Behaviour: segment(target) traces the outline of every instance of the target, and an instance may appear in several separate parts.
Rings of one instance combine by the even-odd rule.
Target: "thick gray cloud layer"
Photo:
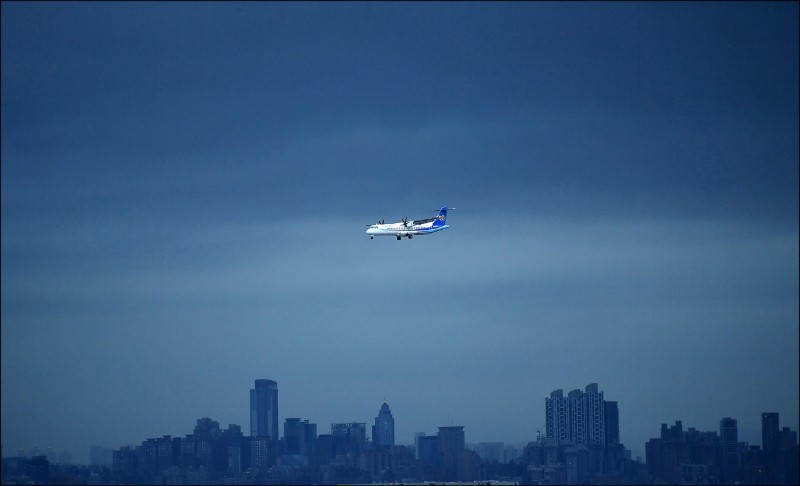
[[[2,4],[2,438],[4,451],[35,446],[71,449],[79,461],[93,443],[114,447],[163,434],[184,435],[202,415],[248,427],[247,391],[257,377],[279,381],[282,417],[300,416],[321,425],[342,421],[371,422],[385,396],[392,406],[401,443],[451,421],[466,426],[467,440],[529,441],[544,422],[543,398],[556,388],[575,389],[595,381],[620,407],[622,440],[636,452],[664,421],[715,430],[723,415],[738,418],[744,439],[759,442],[760,412],[779,411],[784,425],[798,426],[798,14],[796,4],[233,4]],[[425,217],[442,204],[454,206],[446,233],[402,242],[366,239],[365,222]]]

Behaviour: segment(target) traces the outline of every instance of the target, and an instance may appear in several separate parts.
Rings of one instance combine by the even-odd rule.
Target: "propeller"
[[[406,217],[402,219],[402,222],[404,226],[408,226],[409,225],[408,218]]]

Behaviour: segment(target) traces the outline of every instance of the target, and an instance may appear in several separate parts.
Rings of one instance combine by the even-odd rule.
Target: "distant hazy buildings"
[[[25,475],[32,479],[37,484],[48,484],[50,479],[50,463],[46,456],[33,456],[27,463],[25,467]]]
[[[631,472],[630,453],[619,441],[619,411],[617,401],[605,402],[604,395],[596,383],[591,383],[582,391],[578,389],[573,390],[565,397],[562,389],[555,390],[545,400],[545,417],[546,423],[545,436],[527,446],[523,456],[529,468],[529,480],[534,483],[560,482],[573,484],[611,477],[620,477]]]
[[[439,436],[428,436],[423,433],[419,433],[416,437],[416,457],[419,462],[421,467],[428,471],[435,471],[440,462],[439,449]]]
[[[374,445],[380,447],[390,447],[395,445],[394,432],[394,420],[389,407],[385,400],[381,406],[378,416],[375,419],[375,424],[372,429],[372,440]]]
[[[90,449],[90,465],[105,466],[110,466],[112,463],[113,454],[113,450],[109,448],[98,446],[92,446]]]
[[[271,458],[277,449],[279,436],[278,407],[278,391],[276,381],[265,379],[257,379],[255,382],[255,388],[250,390],[250,437],[269,438],[269,442],[270,450],[267,456]]]
[[[438,452],[441,456],[443,472],[442,480],[453,481],[458,478],[459,462],[460,456],[465,450],[465,438],[463,426],[447,426],[445,427],[439,427],[438,438]]]
[[[505,444],[502,442],[482,442],[477,445],[476,451],[483,460],[490,462],[507,462],[505,459]]]
[[[762,446],[765,462],[769,464],[777,462],[779,443],[779,413],[762,413]]]
[[[738,441],[738,428],[737,421],[729,417],[725,417],[720,422],[720,432],[719,432],[721,443],[722,462],[721,467],[721,478],[724,483],[732,483],[737,480],[740,460],[740,449]]]
[[[601,446],[605,445],[607,435],[618,442],[618,414],[615,401],[612,406],[607,407],[602,392],[598,390],[597,382],[586,386],[584,393],[577,389],[570,392],[567,397],[563,397],[563,390],[559,389],[552,392],[550,397],[545,399],[546,425],[546,437],[555,440],[556,445],[568,441],[576,445],[586,445],[593,444]],[[614,414],[611,425],[612,430],[606,430],[606,423],[605,416],[608,407]]]
[[[556,444],[564,441],[569,440],[572,434],[570,427],[570,418],[572,414],[569,400],[564,397],[562,388],[552,392],[549,398],[545,398],[546,432],[545,437],[554,440]]]
[[[270,380],[258,380],[251,394],[251,436],[245,436],[239,425],[231,424],[225,429],[209,417],[198,419],[192,434],[181,437],[165,436],[145,439],[139,446],[129,446],[113,451],[112,468],[103,476],[99,469],[72,478],[64,465],[55,466],[44,456],[3,458],[3,484],[55,481],[62,484],[102,482],[120,484],[295,484],[464,482],[504,480],[530,484],[707,484],[740,482],[746,484],[798,484],[798,452],[796,432],[779,427],[778,414],[766,413],[762,416],[764,449],[739,442],[737,421],[727,416],[721,420],[719,431],[684,430],[680,420],[672,427],[662,424],[661,436],[646,443],[647,464],[631,460],[630,452],[619,440],[619,403],[606,400],[594,382],[582,390],[573,390],[565,397],[562,390],[556,390],[544,401],[548,435],[527,444],[521,457],[517,449],[496,441],[466,444],[464,426],[441,426],[436,435],[415,434],[415,448],[394,444],[394,416],[384,401],[372,427],[372,441],[366,436],[366,422],[331,423],[331,434],[317,435],[317,425],[301,418],[285,418],[281,438],[274,422],[277,416],[277,384]]]
[[[720,460],[721,456],[721,442],[717,432],[701,432],[691,427],[685,432],[681,421],[676,421],[675,425],[670,427],[662,423],[660,438],[650,439],[646,444],[646,454],[648,471],[652,478],[658,480],[676,484],[680,482],[702,483],[719,481],[721,468]]]
[[[477,480],[479,476],[479,456],[473,451],[466,449],[464,426],[443,426],[439,428],[436,442],[437,448],[436,466],[437,470],[436,479],[442,481],[459,481],[468,482]],[[425,438],[419,438],[422,443]]]
[[[335,423],[331,424],[331,435],[333,439],[334,456],[352,454],[356,455],[361,453],[365,449],[366,441],[366,423],[352,422],[354,423]]]
[[[721,418],[719,434],[714,431],[703,432],[690,428],[684,432],[681,420],[670,427],[662,423],[660,437],[651,439],[646,444],[647,467],[651,480],[655,482],[694,484],[732,484],[736,483],[753,484],[798,484],[798,450],[796,433],[786,428],[778,430],[778,413],[763,413],[762,418],[762,435],[764,450],[738,441],[738,421],[729,417]]]
[[[798,466],[798,453],[797,432],[791,430],[787,427],[780,428],[778,413],[762,413],[762,437],[763,459],[767,481],[778,484],[800,484],[800,472]]]
[[[317,425],[306,420],[301,421],[301,418],[286,418],[284,425],[284,433],[282,451],[282,464],[286,464],[290,462],[308,464],[314,462],[315,454],[315,444],[317,437]]]
[[[619,430],[619,416],[618,403],[615,401],[605,401],[604,409],[605,408],[604,414],[605,426],[605,443],[607,446],[620,443]]]

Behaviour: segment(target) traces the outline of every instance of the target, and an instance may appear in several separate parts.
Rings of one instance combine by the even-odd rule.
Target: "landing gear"
[[[401,240],[401,236],[398,236],[396,237],[399,242]]]
[[[374,236],[371,235],[370,238],[372,241],[374,238]]]
[[[409,240],[413,238],[413,235],[411,234],[409,234],[408,237]]]

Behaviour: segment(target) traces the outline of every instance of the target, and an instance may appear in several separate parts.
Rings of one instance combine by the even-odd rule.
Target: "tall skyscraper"
[[[555,439],[557,444],[570,441],[577,445],[586,445],[593,444],[604,446],[606,441],[606,432],[605,415],[606,407],[603,392],[599,391],[596,382],[586,386],[585,393],[577,389],[570,392],[565,399],[561,389],[552,392],[550,398],[545,398],[546,412],[546,438]]]
[[[725,416],[720,422],[720,435],[722,451],[722,480],[729,484],[733,484],[736,477],[739,464],[738,443],[738,429],[736,420]]]
[[[375,420],[375,424],[372,429],[372,441],[375,446],[386,447],[394,446],[394,419],[389,408],[388,404],[384,401],[381,407],[378,415]]]
[[[779,435],[779,413],[762,413],[762,448],[766,464],[777,462],[778,455]]]
[[[571,435],[570,421],[571,413],[570,401],[563,396],[563,390],[559,389],[552,392],[549,398],[545,398],[546,412],[546,437],[555,439],[557,444],[571,439]]]
[[[429,465],[435,464],[437,460],[439,448],[438,443],[438,436],[425,436],[424,434],[416,438],[416,447],[417,458],[420,462],[420,464]]]
[[[619,416],[618,403],[615,401],[605,401],[605,444],[608,446],[620,443],[619,428]]]
[[[449,481],[453,481],[457,478],[462,454],[465,450],[465,438],[463,426],[449,426],[445,427],[439,427],[438,438],[438,451],[442,459],[443,473],[442,479]]]
[[[278,395],[277,384],[275,381],[264,379],[255,380],[255,388],[250,390],[250,433],[251,437],[269,437],[271,445],[276,446],[279,438],[278,407]]]
[[[586,403],[583,394],[580,390],[576,389],[568,393],[568,405],[570,412],[568,417],[570,434],[569,439],[576,444],[585,445],[588,424],[587,421],[588,416]]]
[[[591,383],[586,387],[582,398],[585,402],[586,416],[585,438],[577,444],[595,444],[605,446],[605,404],[603,392],[598,390],[598,383]]]

